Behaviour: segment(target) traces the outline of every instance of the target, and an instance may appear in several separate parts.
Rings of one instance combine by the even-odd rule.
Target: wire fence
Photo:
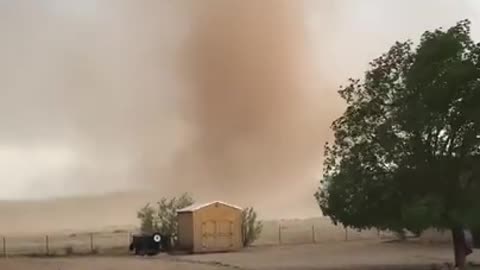
[[[393,233],[376,230],[355,230],[332,224],[330,220],[325,218],[314,218],[316,219],[301,220],[267,221],[263,223],[263,231],[259,238],[254,244],[257,245],[272,245],[322,243],[345,241],[366,240],[387,239],[395,237]]]
[[[78,256],[85,255],[125,255],[129,253],[128,249],[133,232],[119,230],[110,232],[59,234],[36,236],[0,236],[1,243],[0,250],[0,257],[19,256],[67,256],[74,255]],[[323,218],[314,218],[316,219],[302,220],[264,221],[262,234],[253,244],[258,246],[271,245],[309,244],[372,239],[382,239],[394,237],[392,233],[384,232],[373,230],[358,231],[334,225],[327,219]]]
[[[103,232],[101,233],[61,234],[38,236],[7,236],[1,237],[1,256],[5,257],[14,256],[58,256],[81,255],[104,254],[112,255],[117,254],[127,254],[131,237],[131,233],[127,232]]]

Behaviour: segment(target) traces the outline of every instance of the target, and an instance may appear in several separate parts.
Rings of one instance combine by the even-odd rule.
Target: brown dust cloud
[[[106,226],[135,224],[135,210],[148,201],[189,191],[198,201],[223,200],[243,206],[255,206],[263,218],[309,217],[321,215],[312,196],[321,175],[323,145],[330,137],[329,125],[344,109],[335,91],[350,76],[360,76],[370,60],[383,52],[396,40],[416,37],[425,29],[452,24],[458,20],[479,14],[477,5],[468,1],[458,5],[458,1],[402,1],[306,0],[237,0],[119,1],[75,0],[15,1],[2,0],[0,4],[0,29],[3,34],[0,43],[0,184],[0,232],[24,232],[95,228]],[[437,3],[437,12],[428,12],[433,2]]]

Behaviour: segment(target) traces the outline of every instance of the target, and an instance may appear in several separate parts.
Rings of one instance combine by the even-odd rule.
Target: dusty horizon
[[[0,45],[0,91],[3,95],[0,99],[0,180],[0,231],[41,218],[35,211],[51,211],[50,219],[42,226],[46,228],[66,219],[62,226],[104,216],[111,223],[127,223],[136,217],[134,212],[144,201],[185,192],[193,193],[199,201],[220,199],[244,206],[252,205],[259,208],[261,215],[270,218],[320,216],[320,212],[313,197],[322,169],[323,145],[330,137],[329,124],[342,113],[343,105],[335,91],[350,77],[360,77],[370,61],[385,51],[397,40],[417,40],[422,32],[440,27],[447,27],[462,19],[471,18],[473,38],[480,37],[480,4],[473,1],[440,0],[389,2],[374,0],[358,2],[351,0],[304,0],[224,1],[220,0],[190,1],[117,1],[75,0],[16,1],[2,0],[0,4],[0,27],[5,34]],[[101,202],[107,206],[89,214],[90,203]],[[38,207],[21,201],[35,202],[42,199]],[[68,224],[73,212],[81,213]]]

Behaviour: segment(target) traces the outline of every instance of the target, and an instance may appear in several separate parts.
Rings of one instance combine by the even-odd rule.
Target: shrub
[[[171,241],[175,243],[177,238],[177,210],[187,207],[193,204],[194,202],[193,198],[188,193],[184,193],[180,197],[166,198],[162,198],[157,204],[156,210],[152,205],[148,204],[137,212],[137,216],[141,222],[141,232],[151,234],[158,231],[164,238],[172,240]]]
[[[171,239],[175,243],[177,239],[178,222],[177,221],[177,210],[187,207],[193,204],[194,202],[193,198],[189,194],[185,193],[178,197],[174,197],[170,199],[162,198],[158,203],[158,211],[156,216],[157,220],[157,231],[164,236]]]
[[[157,230],[158,225],[155,219],[155,210],[149,203],[146,205],[141,209],[137,212],[137,217],[141,222],[140,229],[142,233],[146,233],[150,234]]]
[[[257,221],[257,214],[253,207],[247,207],[249,208],[245,208],[242,212],[242,232],[243,246],[245,247],[251,245],[254,241],[258,239],[263,229],[263,224],[261,221]]]

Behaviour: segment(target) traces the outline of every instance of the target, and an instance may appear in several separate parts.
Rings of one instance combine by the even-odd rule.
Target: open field
[[[289,269],[304,270],[327,269],[430,269],[433,264],[439,265],[452,260],[452,253],[449,245],[423,245],[416,243],[403,243],[361,240],[346,242],[333,242],[321,244],[273,246],[253,247],[240,252],[216,254],[173,256],[163,254],[155,257],[135,257],[131,256],[109,257],[96,256],[92,257],[35,258],[20,258],[0,259],[0,270],[27,270],[31,269],[42,270],[60,269],[65,270],[75,270],[86,269],[99,270],[116,269],[121,270],[140,269],[144,270],[157,269],[167,270],[172,269],[183,270],[196,269],[203,270],[226,269],[274,270]],[[480,262],[480,254],[474,254],[468,258],[475,263]]]
[[[53,256],[72,255],[74,254],[79,255],[96,253],[100,253],[112,255],[119,254],[126,254],[130,239],[130,233],[126,231],[110,232],[83,233],[60,234],[40,235],[33,235],[5,237],[5,252],[3,249],[2,244],[0,244],[0,253],[4,256],[5,254],[10,257],[15,256],[39,256],[48,255]]]
[[[39,234],[25,235],[15,235],[5,236],[5,253],[3,249],[2,236],[0,236],[0,255],[15,256],[23,255],[34,256],[49,255],[53,256],[74,254],[79,255],[97,253],[105,255],[124,255],[128,252],[127,248],[130,240],[130,235],[135,231],[130,228],[110,228],[93,232],[70,232],[54,233],[46,235]],[[390,234],[380,233],[374,230],[358,232],[353,230],[347,230],[338,226],[334,226],[327,218],[314,218],[307,219],[272,221],[265,221],[263,231],[260,238],[255,243],[256,246],[262,246],[292,244],[323,243],[362,240],[376,240],[389,238]]]

